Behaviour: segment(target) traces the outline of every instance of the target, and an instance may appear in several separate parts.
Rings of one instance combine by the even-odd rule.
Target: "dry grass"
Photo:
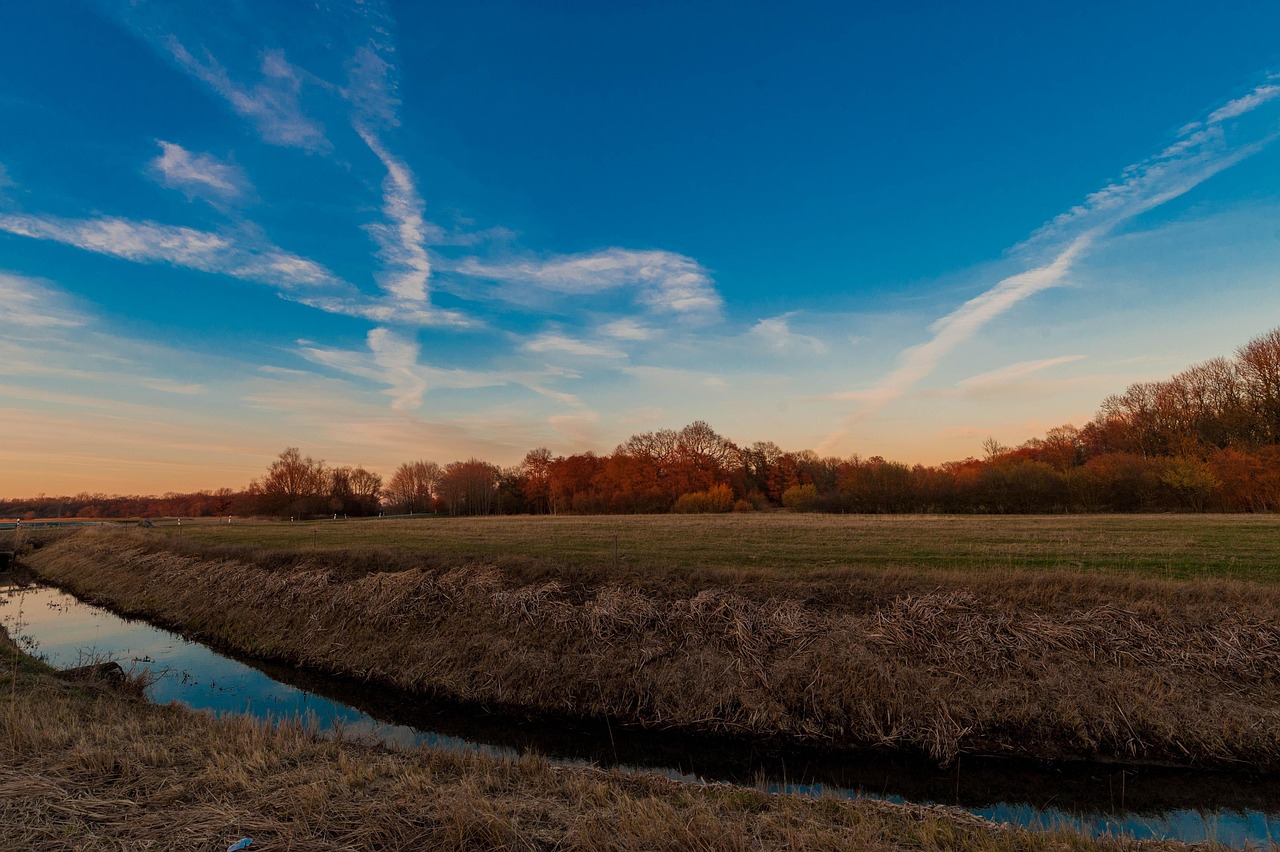
[[[389,570],[373,571],[358,551],[343,570],[340,552],[243,551],[175,544],[157,536],[92,530],[48,545],[27,557],[36,571],[76,593],[190,632],[245,653],[476,703],[568,716],[606,716],[630,724],[848,747],[885,747],[922,752],[941,762],[969,753],[1280,769],[1280,587],[1225,580],[1188,582],[1076,573],[849,568],[813,577],[733,575],[728,585],[705,584],[708,577],[658,572],[659,582],[616,581],[525,560],[503,564],[388,553]]]
[[[243,717],[216,719],[175,706],[155,707],[91,685],[67,683],[21,655],[0,629],[0,846],[39,850],[220,849],[242,836],[253,837],[253,849],[756,850],[802,849],[1045,850],[1183,849],[1174,843],[1093,842],[1069,834],[1032,832],[995,826],[955,809],[801,799],[724,786],[705,787],[584,768],[556,767],[534,756],[516,760],[424,750],[404,752],[324,740],[302,722],[270,724]]]

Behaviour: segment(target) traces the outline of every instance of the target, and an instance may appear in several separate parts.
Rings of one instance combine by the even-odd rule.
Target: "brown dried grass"
[[[1280,769],[1280,588],[1235,581],[1180,582],[1049,572],[849,570],[838,589],[826,578],[788,580],[786,585],[657,588],[641,582],[564,582],[481,562],[372,572],[334,570],[334,551],[311,563],[303,553],[284,563],[277,552],[262,560],[172,545],[153,536],[90,531],[43,547],[28,557],[29,564],[51,581],[127,613],[144,615],[242,652],[460,700],[559,715],[606,716],[626,723],[849,747],[886,747],[922,752],[945,764],[963,752]]]
[[[1094,842],[1065,833],[1035,833],[991,824],[958,810],[863,801],[808,800],[725,786],[701,786],[581,767],[557,767],[535,756],[513,759],[427,750],[398,751],[324,739],[304,723],[289,721],[274,724],[241,717],[216,719],[175,706],[157,707],[91,685],[67,683],[20,654],[0,629],[0,844],[6,849],[70,850],[219,849],[243,836],[253,837],[253,848],[310,850],[399,849],[582,850],[586,852],[661,850],[1096,850],[1185,848],[1175,843]]]

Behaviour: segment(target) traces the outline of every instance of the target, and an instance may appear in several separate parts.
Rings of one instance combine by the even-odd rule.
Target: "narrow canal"
[[[779,750],[728,740],[719,741],[561,720],[495,714],[266,663],[234,659],[143,621],[127,620],[46,585],[26,584],[0,574],[0,622],[23,649],[62,669],[110,658],[125,667],[148,667],[157,676],[148,693],[153,702],[172,702],[215,713],[247,713],[275,719],[305,717],[324,731],[406,747],[419,745],[513,755],[530,748],[560,762],[597,764],[692,781],[740,783],[777,792],[955,805],[992,820],[1036,828],[1066,827],[1092,835],[1125,834],[1138,838],[1171,838],[1193,843],[1211,839],[1235,848],[1266,846],[1280,838],[1280,779],[1162,769],[1095,765],[1057,765],[964,758],[946,771],[924,761],[879,755],[836,755],[818,750]]]

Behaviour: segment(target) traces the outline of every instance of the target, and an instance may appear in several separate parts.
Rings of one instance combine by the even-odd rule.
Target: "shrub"
[[[783,506],[794,511],[804,512],[817,510],[819,499],[816,487],[811,484],[793,486],[785,490],[781,496]]]
[[[721,484],[713,487],[707,491],[687,493],[679,497],[671,510],[672,513],[721,513],[731,511],[734,507],[734,498],[732,490],[729,486]]]

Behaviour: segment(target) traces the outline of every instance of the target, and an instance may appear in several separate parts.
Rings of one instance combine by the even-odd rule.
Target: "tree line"
[[[530,451],[519,464],[505,468],[474,458],[443,465],[425,460],[402,463],[387,480],[360,467],[333,467],[289,447],[248,488],[154,498],[84,495],[0,502],[0,516],[49,517],[54,510],[82,517],[243,514],[282,517],[438,512],[451,515],[656,513],[754,511],[783,508],[799,511],[875,513],[1016,513],[1194,511],[1264,512],[1280,510],[1280,332],[1280,328],[1240,346],[1233,358],[1214,358],[1163,381],[1137,383],[1105,400],[1094,418],[1082,427],[1064,425],[1012,448],[988,440],[982,456],[932,466],[903,464],[878,457],[823,457],[809,450],[787,451],[767,440],[741,447],[702,422],[634,435],[607,454],[554,455],[544,447]]]

